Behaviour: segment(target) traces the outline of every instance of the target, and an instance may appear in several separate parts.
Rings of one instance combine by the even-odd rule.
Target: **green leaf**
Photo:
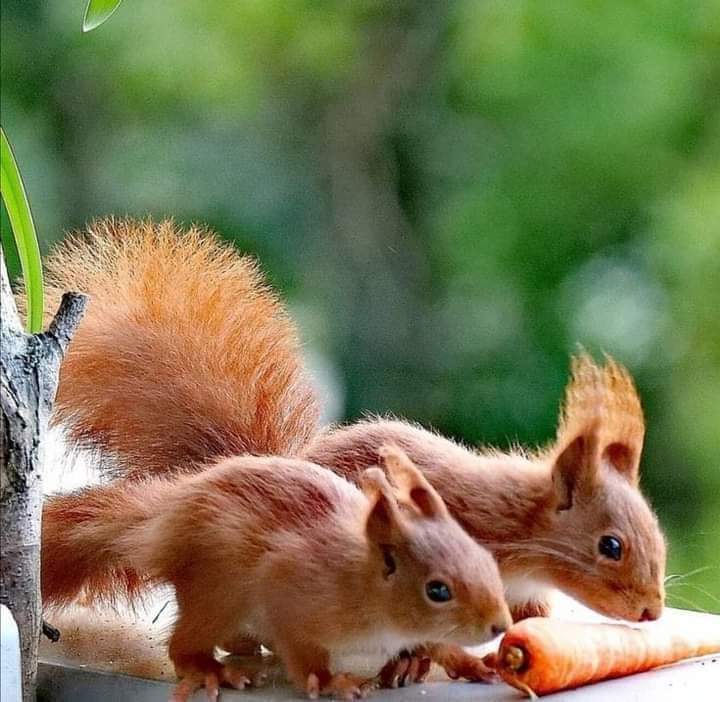
[[[30,333],[41,332],[43,321],[43,282],[41,261],[36,233],[23,183],[12,151],[4,131],[0,127],[0,189],[16,244],[26,289],[28,310],[27,327]]]
[[[89,32],[103,24],[115,11],[123,0],[88,0],[88,2],[83,20],[82,28],[83,32]]]

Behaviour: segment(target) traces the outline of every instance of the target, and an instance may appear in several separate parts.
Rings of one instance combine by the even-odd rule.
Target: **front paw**
[[[329,696],[341,700],[353,700],[367,697],[376,686],[375,681],[366,679],[349,673],[339,673],[331,676],[329,680],[323,685],[320,684],[320,679],[315,673],[311,673],[308,677],[306,685],[306,691],[310,699],[316,699],[320,696]]]
[[[492,663],[493,659],[489,656],[483,658],[470,654],[461,647],[453,644],[436,644],[429,647],[428,652],[432,659],[442,667],[451,679],[464,679],[474,682],[494,683],[499,679]]]
[[[446,674],[452,679],[465,679],[472,682],[494,683],[499,681],[495,668],[487,664],[483,658],[466,654],[464,657],[444,666]]]
[[[421,683],[426,679],[430,671],[431,661],[430,657],[418,651],[411,651],[403,650],[394,658],[387,662],[378,675],[378,680],[381,687],[386,688],[394,688],[408,686],[414,683]]]

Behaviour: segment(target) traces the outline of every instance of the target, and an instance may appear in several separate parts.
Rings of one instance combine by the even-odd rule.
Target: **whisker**
[[[673,584],[673,587],[688,587],[692,589],[705,596],[720,606],[720,598],[714,595],[706,589],[698,585],[690,583],[679,582]],[[675,594],[673,590],[673,594]]]
[[[699,611],[705,614],[709,614],[709,612],[701,607],[700,607],[694,602],[688,598],[682,596],[674,592],[672,595],[673,600],[677,600],[682,603],[689,605],[692,610]]]
[[[715,569],[720,569],[720,566],[703,566],[690,571],[686,573],[671,574],[665,577],[665,583],[672,581],[679,580],[683,580],[708,570]]]

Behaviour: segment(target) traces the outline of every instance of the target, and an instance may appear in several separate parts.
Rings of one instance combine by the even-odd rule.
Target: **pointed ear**
[[[442,517],[447,516],[448,512],[445,503],[429,482],[403,451],[394,445],[385,445],[380,448],[378,453],[383,459],[386,468],[392,482],[398,487],[399,499],[403,504],[411,507],[415,513],[428,518]]]
[[[626,443],[617,441],[609,444],[605,447],[602,454],[603,462],[616,470],[626,478],[632,485],[637,486],[639,483],[639,473],[640,453],[633,447]]]
[[[381,545],[396,543],[400,536],[400,528],[402,517],[392,488],[382,470],[376,467],[371,467],[362,472],[360,483],[363,491],[368,498],[370,505],[365,528],[369,539]]]
[[[563,446],[556,454],[552,469],[552,480],[557,500],[556,509],[560,511],[570,509],[578,495],[587,494],[592,490],[599,464],[599,447],[596,427],[592,426],[586,430],[577,434],[571,441]]]

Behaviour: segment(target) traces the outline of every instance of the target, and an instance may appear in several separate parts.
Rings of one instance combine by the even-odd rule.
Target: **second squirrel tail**
[[[129,550],[125,541],[132,529],[153,515],[153,500],[140,480],[131,484],[114,483],[107,485],[89,487],[71,494],[54,496],[48,499],[43,506],[41,564],[41,586],[44,607],[63,606],[77,600],[87,603],[124,601],[132,603],[149,584],[149,580],[132,566],[128,557]]]
[[[247,453],[285,455],[296,454],[316,431],[319,412],[317,398],[303,368],[297,331],[276,294],[266,284],[253,258],[242,256],[211,233],[195,227],[182,232],[172,223],[112,219],[93,223],[85,234],[68,238],[53,251],[46,262],[49,296],[53,298],[71,289],[89,293],[90,305],[62,364],[54,418],[64,424],[74,441],[101,449],[109,457],[118,477],[137,477],[166,473],[217,457]]]

